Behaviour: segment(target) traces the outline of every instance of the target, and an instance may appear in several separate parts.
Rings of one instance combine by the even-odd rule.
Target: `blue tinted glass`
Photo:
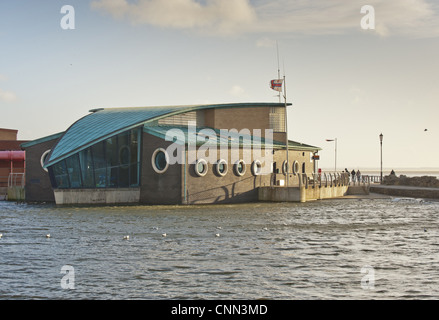
[[[155,159],[155,163],[156,167],[159,171],[161,171],[165,169],[167,164],[166,157],[165,153],[163,151],[159,151],[156,155]]]

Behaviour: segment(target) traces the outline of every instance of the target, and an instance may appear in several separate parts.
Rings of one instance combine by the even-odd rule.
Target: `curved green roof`
[[[282,103],[237,103],[235,104],[224,104],[202,105],[180,106],[147,107],[95,109],[90,111],[92,113],[80,119],[71,126],[64,134],[53,149],[44,166],[49,167],[66,158],[94,144],[127,130],[134,128],[143,124],[174,115],[204,109],[231,108],[268,107],[280,107],[286,105]]]

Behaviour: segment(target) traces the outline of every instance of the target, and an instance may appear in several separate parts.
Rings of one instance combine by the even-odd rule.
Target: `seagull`
[[[265,231],[268,231],[268,228],[266,227],[261,230]]]
[[[125,240],[129,240],[130,236],[129,238],[129,235],[126,236],[125,235],[123,239]]]
[[[222,227],[217,227],[218,230],[222,230]]]
[[[219,237],[220,237],[220,234],[218,233],[214,236]]]
[[[3,236],[3,234],[0,234],[0,240]]]
[[[51,236],[52,235],[48,234],[47,233],[46,238],[51,238]]]
[[[151,228],[154,230],[158,230],[160,228],[156,227]]]
[[[161,235],[163,236],[161,237],[167,237],[167,234],[165,233]]]

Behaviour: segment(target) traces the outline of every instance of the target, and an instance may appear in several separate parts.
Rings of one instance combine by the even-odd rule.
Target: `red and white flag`
[[[276,90],[274,91],[282,92],[282,90],[283,80],[281,79],[277,79],[279,80],[274,80],[270,81],[270,85],[271,89]]]

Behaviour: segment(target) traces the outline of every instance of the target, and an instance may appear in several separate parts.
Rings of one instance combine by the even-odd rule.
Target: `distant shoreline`
[[[397,177],[404,175],[408,177],[412,177],[431,176],[439,178],[439,168],[394,168],[395,173]],[[366,168],[362,169],[360,168],[356,168],[353,170],[357,171],[359,169],[362,175],[380,175],[380,169]],[[388,176],[393,169],[383,169],[383,176]],[[333,172],[334,169],[322,169],[323,172]],[[346,168],[351,172],[353,168]],[[344,169],[339,168],[338,171],[343,171]]]

